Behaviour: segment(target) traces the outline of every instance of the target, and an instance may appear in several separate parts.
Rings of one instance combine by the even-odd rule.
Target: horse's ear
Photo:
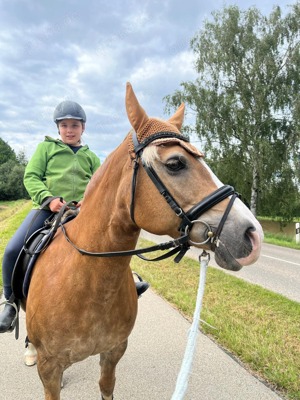
[[[129,120],[132,126],[137,133],[140,131],[149,118],[145,111],[140,105],[136,97],[132,87],[130,83],[128,82],[127,81],[126,88],[126,109]]]
[[[168,121],[169,122],[173,125],[175,125],[180,132],[183,123],[184,117],[185,106],[183,102],[179,107],[175,113]]]

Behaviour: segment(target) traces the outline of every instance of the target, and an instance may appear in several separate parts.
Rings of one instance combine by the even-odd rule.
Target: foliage
[[[13,149],[9,146],[7,142],[0,138],[0,165],[9,161],[12,161],[17,162],[17,158],[15,153]]]
[[[20,151],[17,155],[17,160],[18,164],[23,165],[25,167],[27,164],[28,163],[25,152],[24,151]]]
[[[294,217],[300,217],[300,210],[299,193],[295,181],[295,175],[290,165],[288,164],[282,166],[280,173],[280,177],[274,174],[271,178],[269,184],[265,186],[261,194],[260,213],[274,218],[280,216],[282,221],[292,221]]]
[[[27,164],[25,153],[21,151],[17,156],[13,149],[5,142],[0,138],[0,151],[1,149],[0,158],[0,200],[7,200],[28,199],[29,197],[23,183],[23,179],[25,168]]]
[[[28,197],[27,193],[23,184],[24,166],[18,164],[11,160],[7,162],[0,165],[0,200],[14,200]]]
[[[198,76],[194,82],[181,82],[182,89],[165,98],[167,111],[184,101],[195,114],[195,126],[185,126],[186,133],[194,132],[199,136],[204,150],[208,155],[214,170],[227,183],[232,182],[239,191],[246,195],[254,214],[264,208],[265,199],[262,194],[267,186],[273,197],[272,212],[286,217],[291,215],[296,205],[294,200],[299,193],[297,182],[299,175],[296,166],[300,149],[300,77],[299,73],[300,63],[299,37],[300,27],[300,4],[296,3],[284,18],[279,7],[274,8],[269,17],[263,16],[257,8],[252,7],[242,13],[236,5],[226,8],[222,11],[213,13],[213,22],[206,21],[204,27],[191,41],[191,47],[196,57],[195,65]],[[288,211],[284,207],[284,192],[279,191],[287,185],[291,193]]]

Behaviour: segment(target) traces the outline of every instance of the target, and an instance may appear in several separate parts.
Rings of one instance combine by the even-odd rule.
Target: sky
[[[243,11],[254,5],[266,16],[270,14],[274,6],[279,5],[283,11],[289,11],[288,5],[295,4],[297,0],[240,0],[231,1],[213,0],[208,1],[200,0],[88,0],[84,2],[77,0],[0,0],[0,137],[12,147],[16,153],[23,152],[29,160],[38,143],[44,140],[45,135],[58,137],[57,128],[52,119],[54,109],[61,101],[72,100],[81,104],[87,115],[87,122],[83,140],[103,161],[121,142],[131,128],[125,111],[125,88],[127,80],[131,83],[140,103],[148,115],[166,119],[164,97],[180,88],[180,82],[195,80],[194,55],[190,48],[190,41],[203,27],[205,20],[212,20],[212,11],[220,11],[228,6],[236,5]]]

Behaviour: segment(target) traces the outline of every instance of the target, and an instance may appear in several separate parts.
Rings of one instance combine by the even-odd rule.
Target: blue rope
[[[204,250],[199,258],[200,264],[200,274],[197,297],[195,311],[194,310],[193,321],[191,327],[189,331],[188,339],[184,356],[179,374],[177,380],[175,390],[172,396],[171,400],[183,400],[187,389],[189,376],[191,369],[196,346],[197,337],[199,332],[199,325],[203,298],[205,286],[206,277],[206,273],[209,260],[209,255]],[[204,259],[202,259],[202,256],[208,256]]]

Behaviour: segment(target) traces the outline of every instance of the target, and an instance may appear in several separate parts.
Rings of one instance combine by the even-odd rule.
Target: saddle
[[[53,238],[59,226],[71,220],[76,217],[77,213],[68,211],[64,215],[59,213],[54,215],[46,220],[43,227],[34,232],[25,242],[20,252],[14,267],[12,277],[12,289],[16,299],[22,300],[27,298],[33,269],[40,254],[45,251]]]

